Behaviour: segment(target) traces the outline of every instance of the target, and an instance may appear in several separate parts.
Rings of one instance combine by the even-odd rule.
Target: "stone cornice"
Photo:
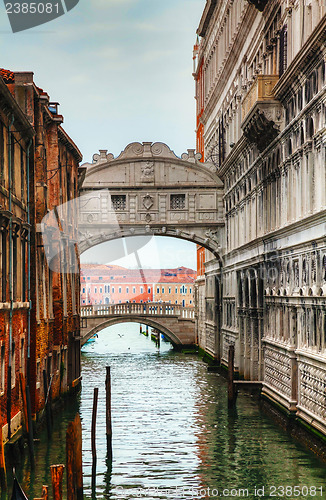
[[[233,71],[240,53],[244,41],[248,35],[248,29],[252,24],[257,15],[257,11],[251,8],[249,4],[246,11],[245,11],[242,24],[237,34],[234,38],[233,43],[228,49],[225,54],[225,58],[220,68],[219,73],[217,76],[218,81],[206,104],[203,118],[204,123],[207,116],[210,116],[221,94],[225,89],[223,81],[229,81],[232,70]],[[223,78],[219,77],[223,74]]]
[[[197,34],[202,37],[205,37],[209,23],[213,15],[215,8],[217,4],[217,0],[207,0],[201,20],[199,26],[197,30]]]

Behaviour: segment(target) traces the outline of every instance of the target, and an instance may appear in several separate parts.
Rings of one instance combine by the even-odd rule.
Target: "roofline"
[[[218,0],[207,0],[206,3],[197,31],[197,34],[202,37],[205,37],[208,26],[214,12]]]
[[[58,135],[62,137],[61,138],[67,145],[74,155],[78,161],[79,162],[81,162],[83,157],[82,154],[74,142],[63,128],[64,127],[60,126],[58,128]]]
[[[17,117],[20,122],[26,127],[25,131],[31,138],[35,136],[35,131],[32,125],[27,118],[23,111],[14,98],[8,88],[2,77],[0,75],[0,92],[6,100],[12,111]]]

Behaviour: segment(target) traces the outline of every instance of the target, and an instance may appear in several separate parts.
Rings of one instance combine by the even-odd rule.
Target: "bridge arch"
[[[175,230],[166,231],[162,232],[153,230],[149,231],[145,229],[138,228],[138,230],[131,233],[130,230],[120,230],[119,232],[109,233],[104,233],[90,237],[87,241],[82,241],[79,246],[79,251],[80,255],[92,248],[98,245],[115,240],[146,236],[164,237],[181,239],[203,247],[210,251],[218,260],[223,267],[223,261],[220,252],[212,242],[203,239],[194,235],[190,235],[182,231],[177,233]]]
[[[135,323],[147,325],[158,330],[166,336],[173,346],[174,348],[181,347],[182,343],[179,337],[173,333],[170,329],[158,322],[154,320],[147,318],[140,318],[136,316],[131,317],[120,317],[107,319],[100,323],[94,327],[82,338],[81,345],[85,345],[85,343],[97,333],[104,329],[117,324],[126,323]]]

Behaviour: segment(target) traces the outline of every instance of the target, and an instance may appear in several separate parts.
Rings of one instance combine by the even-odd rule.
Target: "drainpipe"
[[[11,131],[14,121],[14,116],[12,116],[8,130],[8,155],[9,189],[9,210],[10,214],[9,225],[9,296],[10,300],[9,323],[9,349],[8,354],[9,358],[7,376],[7,413],[8,435],[8,441],[11,437],[11,372],[12,366],[11,362],[12,354],[12,330],[13,308],[13,280],[12,246],[13,225],[12,216],[12,164],[11,166],[12,159],[11,152],[12,142]]]
[[[31,311],[32,307],[31,288],[31,243],[30,220],[31,220],[30,213],[30,148],[32,144],[32,140],[30,140],[27,147],[27,154],[26,158],[27,166],[27,220],[29,227],[28,231],[27,244],[27,252],[28,284],[28,300],[29,304],[28,311],[28,328],[27,333],[28,337],[27,342],[27,384],[30,388],[30,353],[31,331]]]

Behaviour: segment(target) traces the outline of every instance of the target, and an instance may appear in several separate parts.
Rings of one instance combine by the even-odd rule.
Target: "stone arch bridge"
[[[110,240],[142,235],[153,236],[170,236],[191,241],[207,248],[219,258],[221,251],[224,246],[223,235],[224,220],[223,213],[223,183],[216,174],[216,169],[213,164],[200,162],[200,156],[190,149],[179,158],[164,143],[130,143],[117,158],[103,150],[93,156],[93,163],[81,165],[79,179],[80,191],[78,223],[79,237],[78,245],[80,254],[94,246]]]
[[[125,304],[81,306],[81,345],[83,345],[98,332],[105,328],[119,323],[132,322],[143,323],[160,331],[170,340],[174,347],[179,348],[184,345],[193,345],[196,343],[195,332],[195,317],[194,308],[187,308],[180,305],[174,305],[163,303],[123,303]]]

